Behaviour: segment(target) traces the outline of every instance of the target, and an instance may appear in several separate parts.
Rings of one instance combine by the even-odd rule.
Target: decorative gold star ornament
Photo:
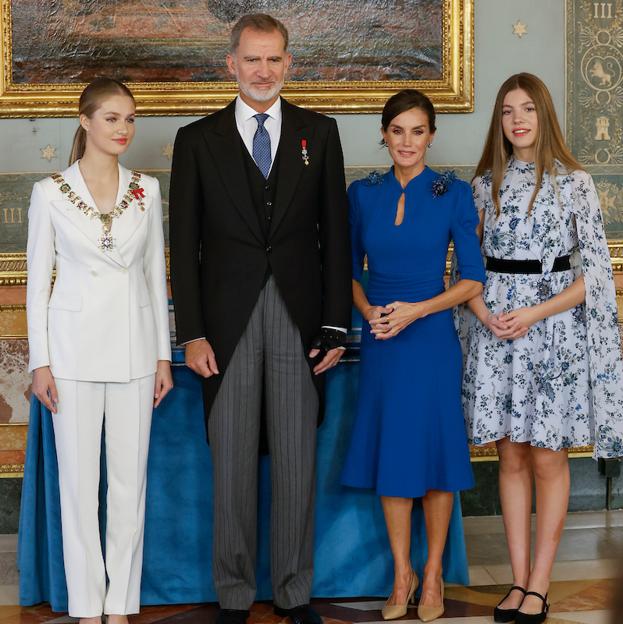
[[[513,34],[517,36],[520,40],[523,36],[527,34],[527,25],[519,20],[514,24],[513,25]]]
[[[57,157],[56,152],[57,148],[49,144],[43,148],[40,148],[41,158],[46,160],[50,162]]]
[[[173,145],[172,143],[168,143],[162,147],[161,150],[161,154],[169,160],[173,159],[172,158],[173,152]]]

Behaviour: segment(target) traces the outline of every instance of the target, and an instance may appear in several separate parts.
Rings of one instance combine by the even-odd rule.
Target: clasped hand
[[[421,302],[411,303],[397,301],[384,306],[370,306],[364,316],[371,326],[371,332],[377,340],[386,340],[395,336],[416,320],[425,316]]]
[[[489,330],[499,339],[514,340],[522,337],[526,335],[533,324],[539,320],[538,316],[533,307],[525,307],[497,315],[491,314],[486,318],[484,323]]]

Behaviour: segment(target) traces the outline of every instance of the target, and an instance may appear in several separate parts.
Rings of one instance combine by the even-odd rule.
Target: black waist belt
[[[542,274],[542,265],[541,261],[535,259],[525,260],[501,259],[500,258],[486,257],[486,270],[498,273],[521,274]],[[570,262],[570,255],[562,256],[556,258],[553,265],[552,272],[559,272],[571,269]]]

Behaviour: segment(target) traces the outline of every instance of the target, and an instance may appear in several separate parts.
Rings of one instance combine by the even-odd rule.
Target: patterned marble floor
[[[612,579],[583,581],[558,581],[553,583],[550,593],[551,605],[549,624],[615,624],[609,611],[603,607],[609,605],[616,588],[616,582]],[[493,607],[506,590],[508,586],[496,585],[471,587],[447,587],[446,592],[446,614],[437,621],[441,624],[489,624],[494,621],[491,616]],[[377,599],[359,599],[313,600],[314,607],[324,619],[325,624],[362,623],[375,624],[383,622],[379,611],[384,602]],[[212,624],[217,614],[217,607],[211,605],[184,605],[153,607],[144,607],[141,614],[130,618],[131,624]],[[51,612],[47,605],[28,608],[5,606],[0,608],[0,624],[62,624],[74,621],[66,616]],[[270,604],[258,603],[252,609],[250,624],[277,624],[283,620],[274,615]],[[402,622],[417,621],[416,608],[411,608]]]
[[[609,608],[616,596],[623,602],[623,581],[619,575],[623,570],[623,560],[614,557],[619,552],[623,553],[623,512],[583,512],[569,515],[554,570],[550,596],[551,608],[547,623],[552,624],[623,624],[623,612],[619,619],[614,619]],[[437,621],[441,624],[491,624],[493,607],[506,592],[511,580],[500,517],[485,518],[465,518],[465,528],[470,566],[470,587],[448,586],[446,590],[446,614]],[[0,624],[63,624],[75,621],[65,615],[52,612],[47,605],[25,608],[14,606],[17,601],[17,571],[0,570]],[[382,597],[313,600],[314,608],[323,616],[325,624],[339,624],[356,623],[381,624]],[[143,608],[141,614],[130,618],[131,624],[213,624],[218,610],[214,604],[201,605],[172,605]],[[253,607],[249,624],[279,624],[283,619],[274,615],[270,604],[258,603]],[[0,536],[0,568],[4,568],[2,554],[15,550],[15,536]],[[419,622],[415,607],[400,622]]]

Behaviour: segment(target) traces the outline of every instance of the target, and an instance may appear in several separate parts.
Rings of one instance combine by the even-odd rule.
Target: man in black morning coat
[[[220,605],[219,624],[243,624],[255,596],[258,443],[263,410],[271,462],[272,504],[271,529],[271,570],[275,611],[303,624],[320,622],[318,615],[309,607],[313,562],[313,520],[315,444],[322,373],[339,362],[351,313],[351,278],[347,207],[342,150],[335,120],[290,104],[279,95],[290,60],[286,27],[269,15],[245,15],[233,28],[227,66],[239,83],[239,96],[222,110],[178,130],[173,157],[170,197],[171,273],[178,343],[185,344],[187,366],[204,377],[204,399],[214,470],[214,534],[213,575]]]

